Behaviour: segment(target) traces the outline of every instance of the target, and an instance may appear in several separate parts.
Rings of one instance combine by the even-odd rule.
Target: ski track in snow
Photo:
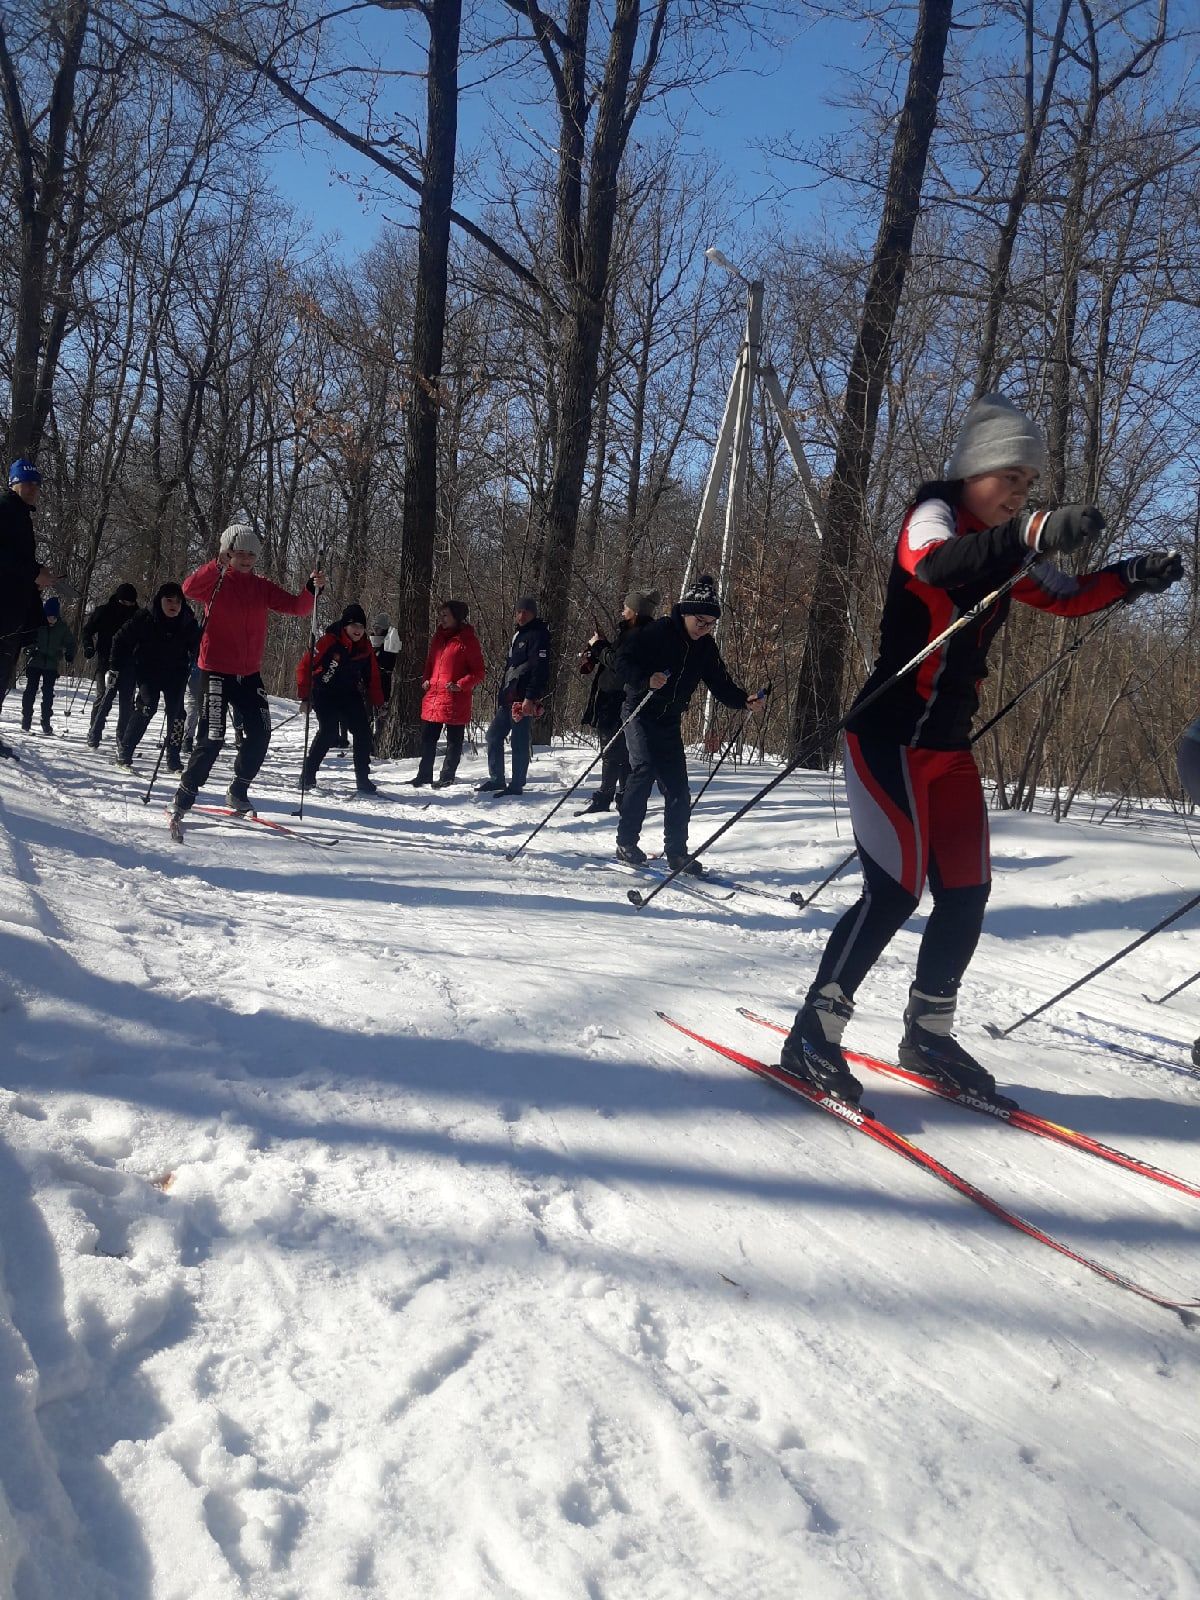
[[[734,1012],[740,1002],[786,1020],[858,879],[849,871],[805,914],[743,895],[720,907],[665,892],[641,914],[626,904],[627,877],[588,868],[612,847],[613,819],[559,815],[514,866],[503,860],[589,758],[577,749],[538,756],[524,800],[494,803],[469,792],[481,762],[426,808],[391,764],[376,774],[402,801],[350,803],[347,764],[328,759],[305,825],[342,839],[322,853],[250,825],[165,834],[166,782],[143,808],[150,739],[131,778],[82,745],[86,722],[58,714],[66,740],[21,740],[22,764],[0,764],[0,1600],[338,1600],[342,1597],[736,1600],[1194,1600],[1200,1593],[1196,1379],[1200,1335],[1004,1229],[920,1173],[659,1025],[656,1008],[769,1059],[778,1043]],[[1172,817],[1139,830],[1007,814],[993,819],[997,878],[984,939],[964,989],[963,1032],[1031,1108],[1200,1180],[1200,1082],[1183,1071],[1200,1012],[1200,987],[1162,1008],[1143,1001],[1200,966],[1200,934],[1189,920],[1002,1044],[981,1035],[1041,1001],[1187,897],[1195,857]],[[901,1131],[1065,1242],[1170,1294],[1200,1293],[1200,1205],[878,1078],[867,1100]],[[713,856],[732,873],[777,889],[814,885],[848,847],[844,806],[826,776],[802,775],[778,789]],[[848,1043],[891,1055],[921,922],[900,936],[863,991]],[[289,823],[300,748],[296,722],[278,735],[255,798]],[[762,780],[755,768],[723,773],[696,816],[694,845]],[[1125,1036],[1162,1064],[1106,1051]],[[219,804],[227,759],[205,797]]]

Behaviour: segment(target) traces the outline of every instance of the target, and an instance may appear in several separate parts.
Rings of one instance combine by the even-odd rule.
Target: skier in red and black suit
[[[989,832],[982,785],[969,742],[990,643],[1007,617],[1011,598],[1058,616],[1083,616],[1144,592],[1161,592],[1183,575],[1178,554],[1156,550],[1077,578],[1041,560],[973,625],[960,631],[845,726],[845,768],[850,811],[864,877],[863,895],[837,924],[782,1053],[784,1068],[857,1104],[862,1092],[839,1047],[856,991],[887,945],[916,908],[928,877],[934,897],[906,1007],[899,1063],[958,1089],[996,1098],[994,1079],[951,1036],[959,984],[977,944],[990,887]],[[1094,506],[1068,506],[1052,511],[1024,511],[1029,491],[1045,464],[1045,445],[1037,426],[1000,395],[987,395],[967,412],[945,481],[922,486],[904,519],[884,602],[877,664],[858,695],[862,702],[951,624],[1017,571],[1033,552],[1067,554],[1099,536],[1106,522]]]
[[[296,679],[301,702],[311,699],[318,721],[318,732],[309,749],[301,781],[302,790],[315,789],[317,773],[324,758],[337,739],[339,729],[344,726],[352,738],[357,791],[366,795],[379,792],[369,775],[372,738],[369,706],[378,709],[384,700],[377,657],[367,637],[366,618],[362,607],[354,603],[347,605],[338,621],[329,625],[313,651],[304,653],[297,666]]]

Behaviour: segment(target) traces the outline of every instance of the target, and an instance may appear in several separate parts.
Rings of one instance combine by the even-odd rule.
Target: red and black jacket
[[[355,642],[335,622],[324,631],[312,653],[306,651],[297,665],[296,679],[299,696],[302,700],[312,698],[315,703],[330,703],[361,695],[374,707],[383,706],[384,700],[378,663],[374,649],[365,635]]]
[[[961,616],[1018,569],[1029,554],[1017,519],[988,528],[955,501],[952,487],[918,501],[906,514],[892,565],[880,627],[880,645],[875,667],[856,699],[859,704]],[[860,714],[852,710],[845,726],[856,736],[924,748],[949,750],[967,748],[992,640],[1006,619],[1012,599],[1058,616],[1080,616],[1102,610],[1125,598],[1129,590],[1123,562],[1080,577],[1063,572],[1046,559],[1039,559],[1013,588]]]

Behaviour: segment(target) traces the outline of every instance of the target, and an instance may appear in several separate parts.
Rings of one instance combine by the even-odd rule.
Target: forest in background
[[[1200,124],[1194,15],[1170,1],[1095,6],[1076,0],[838,10],[861,28],[861,67],[829,85],[852,108],[853,139],[810,137],[800,104],[792,138],[770,154],[780,184],[773,227],[754,222],[722,163],[722,129],[682,125],[696,83],[734,69],[747,44],[803,29],[820,50],[822,10],[741,0],[483,0],[398,0],[348,9],[276,0],[225,6],[197,0],[36,0],[0,18],[6,228],[0,236],[0,404],[11,455],[34,454],[45,476],[42,553],[93,604],[126,578],[144,590],[209,558],[223,525],[246,512],[265,535],[264,571],[296,584],[324,548],[333,607],[351,598],[392,616],[403,638],[393,744],[409,748],[425,646],[439,596],[467,599],[493,675],[503,661],[516,594],[536,590],[555,631],[557,670],[546,727],[577,728],[586,690],[574,659],[595,626],[610,628],[631,580],[677,593],[743,329],[746,286],[703,257],[713,243],[765,289],[764,347],[817,480],[817,527],[771,408],[756,396],[757,426],[719,638],[737,676],[775,689],[759,735],[765,752],[829,761],[818,733],[864,676],[900,516],[916,484],[941,472],[958,420],[974,395],[997,387],[1041,421],[1050,447],[1045,502],[1095,501],[1109,518],[1108,543],[1088,564],[1161,545],[1183,550],[1190,578],[1163,600],[1121,609],[1033,690],[979,747],[1001,805],[1030,805],[1040,789],[1062,814],[1077,792],[1178,795],[1172,747],[1200,703],[1195,577],[1200,561]],[[413,212],[354,260],[325,245],[270,186],[270,141],[294,124],[315,123],[373,167],[384,193]],[[994,655],[984,714],[1003,704],[1089,627],[1017,611]],[[273,630],[264,675],[284,693],[307,632],[290,621]],[[786,188],[821,181],[820,225],[788,228]],[[463,84],[486,109],[486,133],[464,148],[457,134]],[[693,570],[716,570],[720,519]]]

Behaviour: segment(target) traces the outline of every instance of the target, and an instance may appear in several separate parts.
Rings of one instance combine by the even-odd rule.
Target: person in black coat
[[[10,685],[17,660],[24,645],[30,642],[43,617],[40,590],[53,586],[54,576],[36,557],[33,521],[42,479],[39,470],[28,459],[19,459],[10,465],[7,494],[0,498],[0,709]],[[0,756],[13,756],[11,748],[0,739]]]
[[[493,794],[494,798],[522,794],[530,760],[533,721],[541,714],[541,701],[549,682],[550,633],[546,624],[537,615],[537,599],[530,595],[519,598],[514,615],[516,630],[511,641],[498,694],[498,706],[486,734],[489,776],[476,790]],[[506,783],[504,772],[504,744],[511,736],[512,764],[511,782]]]
[[[615,640],[611,642],[599,633],[594,634],[580,658],[580,671],[585,674],[594,673],[582,724],[596,728],[603,755],[600,787],[590,799],[586,813],[608,812],[615,801],[618,811],[622,808],[624,789],[631,768],[624,734],[620,734],[625,685],[615,666],[615,658],[631,630],[652,624],[661,599],[658,590],[634,586],[626,596]]]
[[[664,843],[670,869],[702,875],[700,863],[689,860],[688,843],[690,796],[681,723],[695,690],[702,681],[718,701],[734,710],[756,711],[764,697],[751,698],[729,675],[712,635],[722,610],[712,578],[704,575],[674,606],[670,615],[627,634],[614,664],[625,685],[624,715],[631,772],[626,784],[617,835],[617,857],[628,864],[639,865],[647,859],[638,842],[650,793],[656,780],[665,800]],[[647,704],[636,710],[647,693]]]
[[[166,765],[169,772],[182,771],[180,751],[186,717],[184,699],[188,677],[199,648],[200,628],[178,582],[165,582],[156,592],[149,607],[138,612],[113,636],[109,658],[112,671],[136,685],[132,707],[124,723],[119,722],[117,765],[127,768],[163,697],[166,715]]]
[[[82,639],[85,659],[96,659],[96,680],[104,686],[97,694],[86,743],[93,749],[98,748],[107,718],[114,701],[118,701],[117,743],[119,749],[131,714],[136,684],[132,673],[127,667],[121,672],[110,669],[112,648],[116,635],[134,616],[137,610],[138,596],[134,584],[126,582],[119,585],[109,600],[93,609],[85,620]]]

